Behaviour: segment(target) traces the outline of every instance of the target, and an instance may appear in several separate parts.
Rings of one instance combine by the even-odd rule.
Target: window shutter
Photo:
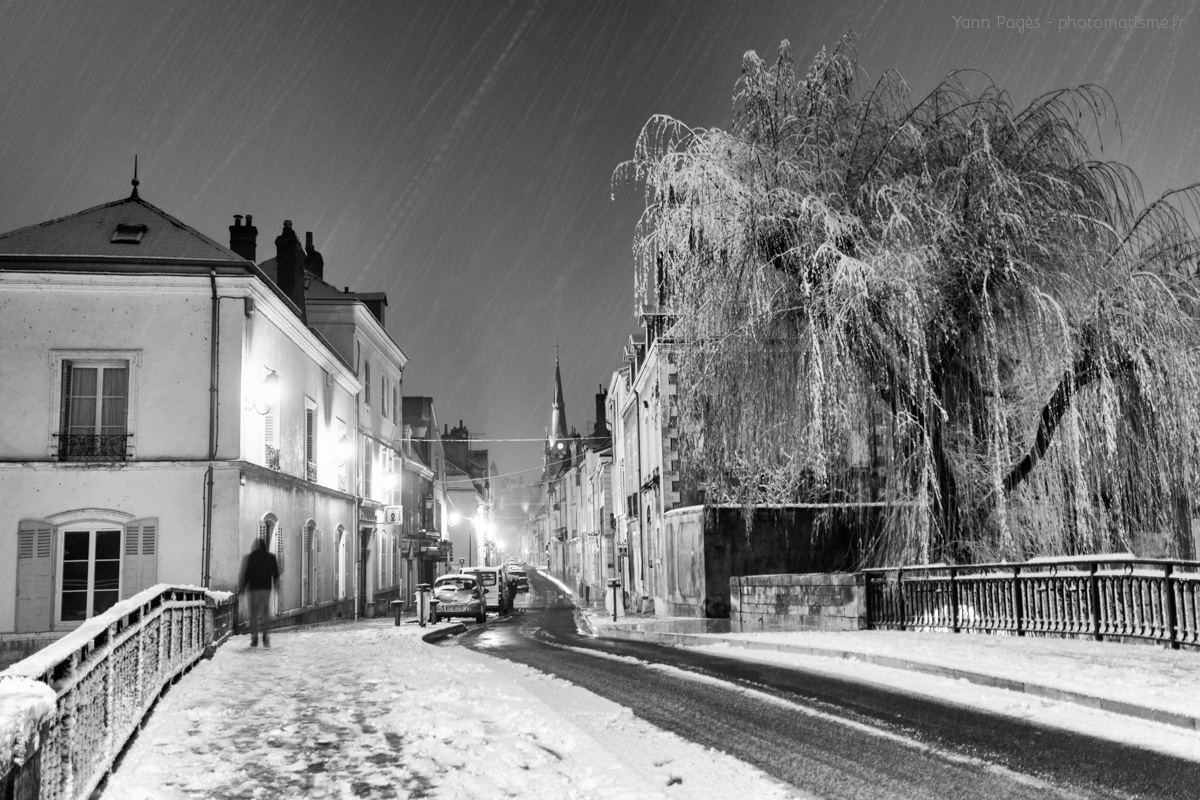
[[[135,522],[126,526],[123,552],[122,573],[122,599],[126,599],[137,593],[140,580],[140,565],[141,543],[140,531]]]
[[[66,438],[70,430],[71,382],[73,362],[69,360],[62,360],[62,388],[59,449],[60,457],[67,449],[67,443]]]
[[[281,526],[276,525],[274,532],[275,542],[275,553],[277,561],[278,570],[282,574],[284,567],[285,560],[284,549],[284,538],[282,532]]]
[[[315,409],[310,408],[306,410],[306,461],[311,464],[315,462]]]
[[[155,585],[157,581],[157,558],[158,518],[146,518],[130,522],[126,527],[125,536],[124,559],[122,567],[122,599],[127,598]]]
[[[301,580],[301,584],[302,604],[307,604],[312,602],[312,598],[310,594],[310,584],[309,573],[312,568],[312,544],[311,540],[312,536],[312,528],[306,525],[301,534],[302,557]]]
[[[41,520],[21,520],[19,524],[17,570],[17,608],[16,633],[50,632],[53,609],[52,579],[53,575],[52,548],[53,530],[49,523]]]
[[[321,598],[320,590],[321,586],[320,576],[321,570],[321,562],[319,555],[322,551],[322,533],[320,528],[316,528],[314,532],[314,555],[311,562],[312,564],[313,602],[319,602]]]

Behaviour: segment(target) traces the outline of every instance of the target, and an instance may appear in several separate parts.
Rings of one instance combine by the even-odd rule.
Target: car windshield
[[[455,578],[446,580],[439,580],[434,588],[439,591],[446,591],[469,590],[475,588],[475,581],[465,578]]]

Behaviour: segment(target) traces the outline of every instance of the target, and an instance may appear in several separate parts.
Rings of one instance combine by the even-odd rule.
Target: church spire
[[[556,352],[555,382],[550,431],[550,440],[551,444],[559,440],[564,440],[568,438],[565,416],[565,403],[563,395],[559,358]]]

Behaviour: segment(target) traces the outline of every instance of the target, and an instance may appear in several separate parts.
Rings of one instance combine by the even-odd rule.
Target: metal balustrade
[[[961,566],[940,565],[866,570],[867,627],[877,629],[1000,633],[1084,637],[1098,639],[1147,639],[1175,647],[1200,645],[1200,625],[1196,616],[1200,589],[1200,562],[1103,556],[1083,559]]]
[[[233,628],[235,605],[227,593],[211,594],[200,588],[158,585],[85,622],[80,628],[0,673],[0,720],[0,731],[11,732],[17,741],[0,742],[0,796],[48,800],[88,798],[110,769],[119,753],[164,689],[223,640]],[[47,691],[39,686],[49,687],[55,698],[53,709],[39,710],[28,698]]]
[[[120,434],[55,434],[58,440],[58,457],[60,461],[125,461],[128,456],[128,444],[133,434],[122,433]]]

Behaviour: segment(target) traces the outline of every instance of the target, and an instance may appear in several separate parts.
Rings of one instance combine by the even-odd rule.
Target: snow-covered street
[[[764,798],[803,797],[741,762],[652,727],[618,705],[536,671],[459,648],[438,648],[420,639],[432,629],[380,619],[272,634],[272,650],[250,650],[247,636],[235,637],[181,680],[162,699],[103,790],[105,799],[238,798],[474,798],[478,797],[565,798],[724,798],[748,795]]]

